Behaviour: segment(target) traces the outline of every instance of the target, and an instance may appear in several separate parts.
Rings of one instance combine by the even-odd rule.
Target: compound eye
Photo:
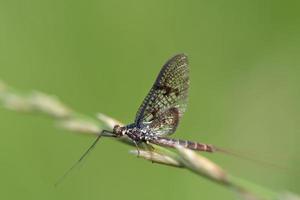
[[[117,134],[120,130],[120,126],[119,125],[115,125],[113,129],[113,132]]]
[[[115,125],[113,129],[113,131],[116,135],[120,136],[124,135],[123,131],[124,133],[124,128],[119,125]]]

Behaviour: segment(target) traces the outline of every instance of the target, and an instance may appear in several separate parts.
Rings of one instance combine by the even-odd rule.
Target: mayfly
[[[164,64],[153,85],[149,92],[143,101],[137,112],[134,122],[125,126],[115,125],[112,131],[104,130],[100,133],[95,141],[74,165],[67,172],[62,178],[63,179],[90,151],[98,142],[101,136],[119,137],[128,136],[136,146],[139,152],[138,146],[141,144],[151,145],[152,144],[174,148],[178,145],[190,149],[198,151],[213,152],[218,151],[231,154],[232,153],[218,148],[212,145],[185,140],[171,138],[167,137],[175,132],[184,113],[187,107],[189,84],[189,72],[188,59],[185,54],[179,54],[174,56]]]
[[[142,143],[159,145],[173,148],[177,145],[179,145],[189,149],[201,151],[213,152],[217,149],[214,146],[186,140],[175,139],[167,137],[175,132],[184,113],[187,107],[189,84],[189,72],[188,59],[185,54],[179,54],[174,56],[164,64],[153,85],[149,92],[143,101],[137,112],[134,123],[125,126],[115,125],[112,132],[106,130],[102,132],[111,133],[111,136],[116,137],[128,136],[135,145],[137,146]],[[91,147],[98,141],[97,139]]]
[[[126,135],[137,145],[143,143],[154,144],[169,147],[175,147],[177,144],[193,150],[212,152],[216,149],[211,145],[195,142],[170,138],[165,136],[173,134],[177,128],[181,118],[186,110],[188,97],[189,83],[189,72],[188,59],[185,54],[177,54],[164,64],[155,82],[139,108],[136,115],[134,123],[122,127],[118,125],[115,126],[112,133],[116,137],[120,137]]]

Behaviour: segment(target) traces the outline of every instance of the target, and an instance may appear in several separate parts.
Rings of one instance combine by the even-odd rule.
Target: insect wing
[[[178,125],[179,119],[179,111],[177,108],[173,107],[163,112],[160,112],[156,117],[156,118],[151,121],[148,126],[152,132],[158,135],[162,135],[174,133]]]
[[[144,100],[138,111],[136,115],[135,124],[140,127],[143,126],[148,126],[154,130],[152,131],[157,131],[157,134],[170,134],[174,133],[177,127],[180,118],[186,110],[188,94],[189,84],[189,77],[188,60],[186,55],[182,54],[178,54],[171,58],[162,68],[155,82],[150,91]]]

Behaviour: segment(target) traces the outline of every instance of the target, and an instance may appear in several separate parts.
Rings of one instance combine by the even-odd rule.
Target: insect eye
[[[124,127],[119,126],[121,125],[115,125],[113,129],[113,133],[117,135],[117,136],[121,136],[125,135],[126,131],[126,128]]]
[[[122,131],[120,126],[119,125],[115,125],[113,129],[113,132],[116,134],[120,134],[121,130]]]

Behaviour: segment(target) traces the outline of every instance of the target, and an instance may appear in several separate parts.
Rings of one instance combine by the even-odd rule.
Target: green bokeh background
[[[299,1],[204,1],[161,1],[157,0],[147,1],[130,0],[124,1],[68,1],[48,0],[8,1],[0,0],[0,79],[24,91],[34,89],[57,95],[72,108],[92,116],[101,111],[126,123],[131,123],[139,105],[151,86],[163,63],[175,53],[186,52],[190,59],[191,83],[189,107],[175,136],[245,151],[258,158],[287,167],[289,169],[279,169],[217,154],[208,156],[234,175],[279,192],[284,191],[300,192],[299,154],[300,150],[300,79],[300,5]],[[56,189],[54,183],[91,143],[93,138],[73,134],[53,127],[53,120],[43,117],[16,113],[0,108],[0,199],[42,199],[145,199],[233,199],[237,196],[232,192],[205,179],[183,170],[152,164],[128,154],[129,147],[108,139],[103,139],[81,168],[76,170]]]

